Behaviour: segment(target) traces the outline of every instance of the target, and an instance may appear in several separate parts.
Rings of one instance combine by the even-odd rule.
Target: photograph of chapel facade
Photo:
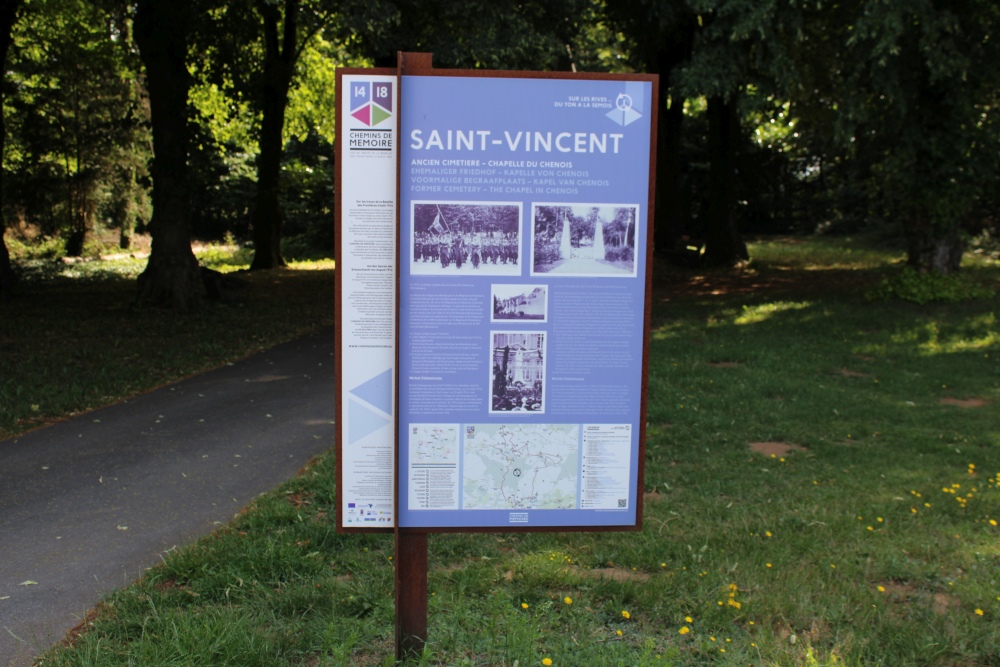
[[[492,351],[491,412],[529,412],[544,413],[545,340],[546,334],[542,332],[495,332],[491,333],[492,341]]]

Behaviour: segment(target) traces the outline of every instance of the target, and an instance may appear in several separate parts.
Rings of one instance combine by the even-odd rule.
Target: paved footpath
[[[104,595],[137,579],[169,550],[191,542],[229,520],[252,499],[294,475],[309,459],[334,445],[334,334],[330,328],[235,363],[120,403],[0,443],[0,667],[20,667],[64,637]]]

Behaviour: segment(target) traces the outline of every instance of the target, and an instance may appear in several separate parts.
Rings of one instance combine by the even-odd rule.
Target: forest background
[[[433,52],[436,67],[659,73],[661,77],[655,251],[679,262],[726,266],[748,258],[745,234],[873,230],[906,243],[908,264],[919,273],[955,273],[968,246],[996,250],[1000,141],[997,122],[1000,7],[990,0],[921,1],[721,0],[585,0],[453,2],[446,0],[194,0],[180,4],[162,0],[4,0],[0,13],[0,54],[4,59],[1,138],[3,239],[0,249],[0,294],[13,288],[19,264],[36,257],[88,256],[109,252],[109,238],[130,250],[142,233],[152,236],[152,253],[138,284],[137,301],[189,309],[203,300],[207,283],[190,248],[193,240],[226,240],[253,249],[252,270],[282,266],[286,258],[332,255],[334,79],[337,66],[394,65],[396,51]]]

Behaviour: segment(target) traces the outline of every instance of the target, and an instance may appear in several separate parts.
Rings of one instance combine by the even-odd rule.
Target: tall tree
[[[959,269],[964,247],[963,226],[995,212],[985,211],[983,202],[996,187],[1000,141],[995,128],[996,91],[1000,89],[1000,45],[995,37],[1000,29],[1000,6],[991,0],[957,0],[950,2],[896,0],[877,3],[850,2],[839,7],[848,15],[840,19],[836,63],[841,76],[834,80],[839,135],[843,142],[855,144],[869,162],[886,214],[901,221],[908,243],[908,263],[919,270],[951,274]]]
[[[636,69],[661,75],[658,125],[656,197],[655,226],[656,249],[657,254],[668,254],[682,243],[681,238],[687,226],[689,206],[685,202],[684,166],[681,153],[685,96],[676,83],[676,73],[691,59],[698,18],[683,0],[606,0],[604,6],[610,22],[627,35],[631,43],[628,52],[631,63]]]
[[[304,0],[255,0],[255,8],[262,22],[264,53],[260,91],[261,121],[257,170],[257,189],[252,222],[255,252],[250,269],[267,269],[285,265],[280,246],[283,218],[279,197],[281,165],[284,143],[285,117],[289,102],[289,95],[298,62],[308,42],[331,22],[333,15],[324,2]]]
[[[213,117],[219,139],[240,124],[255,140],[256,145],[247,147],[256,157],[256,185],[250,220],[255,250],[250,269],[267,269],[284,265],[280,246],[284,219],[280,196],[283,152],[287,135],[286,116],[297,79],[302,78],[301,57],[318,40],[314,38],[335,20],[330,0],[242,0],[219,8],[213,15],[213,21],[197,35],[195,49],[204,55],[199,65],[198,106],[201,114]],[[245,118],[234,118],[230,109],[240,107]],[[228,98],[228,103],[219,105],[220,98]]]
[[[288,97],[296,62],[300,53],[298,29],[300,0],[284,0],[281,7],[276,3],[265,0],[257,0],[255,4],[263,22],[264,54],[262,85],[262,119],[260,131],[256,199],[251,224],[253,229],[255,252],[250,269],[268,269],[284,265],[280,247],[282,218],[279,196],[281,157],[284,145],[283,133]]]
[[[6,128],[4,118],[4,99],[6,64],[6,57],[11,41],[11,37],[19,8],[21,4],[20,0],[7,0],[0,7],[0,70],[3,74],[0,78],[0,295],[9,291],[15,282],[15,277],[11,264],[9,252],[5,242],[4,235],[6,225],[3,214],[3,160],[6,137]]]
[[[342,38],[350,37],[377,66],[395,66],[397,51],[432,52],[437,67],[508,69],[570,69],[572,60],[567,50],[573,51],[585,27],[585,22],[594,16],[590,0],[494,0],[490,2],[455,2],[451,0],[341,0],[337,29]]]
[[[16,170],[17,184],[12,201],[20,217],[41,227],[46,233],[62,235],[66,242],[66,255],[79,256],[83,251],[85,239],[95,225],[102,209],[108,209],[109,195],[121,164],[141,160],[132,155],[148,130],[137,83],[139,63],[129,36],[128,22],[114,17],[88,0],[34,0],[26,5],[15,31],[9,71],[18,93],[11,103],[11,136],[18,158],[9,160]]]
[[[737,212],[740,190],[739,157],[746,140],[742,121],[747,91],[751,88],[775,93],[787,85],[789,60],[787,51],[794,42],[801,12],[793,3],[776,1],[761,3],[750,0],[604,0],[609,20],[628,34],[633,45],[631,56],[637,67],[661,74],[661,87],[657,191],[657,251],[671,252],[687,224],[688,210],[684,161],[681,153],[686,100],[707,98],[708,180],[700,217],[705,229],[705,249],[701,260],[713,264],[731,264],[748,256],[739,229]]]
[[[135,16],[135,37],[145,69],[150,108],[154,155],[151,168],[153,213],[149,228],[152,239],[151,253],[146,268],[139,277],[137,302],[141,304],[168,306],[178,310],[192,309],[201,302],[202,284],[199,265],[192,251],[190,225],[187,212],[188,168],[188,93],[191,82],[186,60],[194,10],[189,3],[176,3],[169,0],[139,0]]]
[[[737,100],[717,95],[708,98],[707,105],[709,128],[708,142],[710,159],[706,211],[706,234],[703,261],[710,265],[727,265],[749,257],[746,245],[739,230],[736,214],[737,188],[737,150],[742,141],[740,119],[737,109]]]
[[[744,179],[738,171],[740,153],[748,140],[741,120],[750,103],[749,92],[764,98],[784,95],[795,80],[795,69],[791,53],[800,38],[804,13],[797,2],[790,0],[773,0],[763,3],[747,0],[686,0],[697,16],[698,25],[691,59],[678,74],[679,88],[689,97],[704,96],[708,99],[709,149],[711,162],[705,215],[707,231],[704,258],[710,264],[730,264],[748,257],[738,226],[739,183]]]

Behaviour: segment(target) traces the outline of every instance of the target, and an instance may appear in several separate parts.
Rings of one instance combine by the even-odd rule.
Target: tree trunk
[[[134,199],[136,188],[136,167],[127,167],[127,175],[115,196],[114,211],[114,219],[119,228],[119,248],[125,250],[131,249],[136,220]]]
[[[653,70],[661,76],[661,92],[657,148],[657,175],[655,187],[656,202],[655,227],[655,252],[674,261],[686,259],[686,247],[682,240],[690,218],[690,206],[684,182],[682,147],[682,133],[684,122],[684,97],[680,94],[677,86],[671,86],[672,74],[691,59],[697,26],[695,14],[681,10],[674,18],[668,30],[646,47],[648,55],[646,59]],[[645,24],[648,17],[640,16],[637,20],[638,24]],[[638,11],[634,5],[629,8],[630,12]]]
[[[657,159],[658,171],[655,188],[656,203],[655,224],[656,252],[661,255],[668,255],[679,248],[686,225],[681,149],[681,135],[684,118],[683,108],[684,100],[674,96],[667,102],[668,94],[661,101],[661,107],[657,146]]]
[[[190,80],[186,65],[188,18],[184,3],[174,3],[169,0],[141,0],[138,4],[134,26],[135,40],[145,67],[153,138],[152,193],[153,214],[149,226],[152,239],[151,254],[146,268],[138,279],[137,304],[167,306],[179,310],[189,309],[201,304],[203,291],[198,263],[191,249],[190,223],[188,218],[187,165],[188,134],[187,123],[187,99]]]
[[[703,261],[710,265],[732,265],[749,257],[747,249],[738,229],[735,216],[736,198],[736,149],[740,134],[738,118],[736,112],[735,100],[727,101],[719,97],[711,97],[708,102],[710,168],[709,172],[708,197],[705,216],[707,231]]]
[[[15,283],[16,279],[11,262],[8,249],[6,246],[3,234],[6,228],[0,225],[0,296],[10,292]]]
[[[3,172],[2,163],[5,147],[5,124],[3,116],[5,83],[6,57],[11,40],[12,29],[16,20],[17,12],[20,5],[20,0],[8,0],[0,9],[0,295],[8,293],[14,285],[15,278],[4,236],[6,224],[3,214]]]
[[[908,265],[921,272],[934,272],[942,274],[958,273],[965,248],[965,243],[958,229],[940,230],[924,219],[913,219],[906,225],[905,232],[908,248]]]
[[[279,40],[279,21],[281,17],[278,7],[260,0],[257,7],[264,24],[265,49],[262,115],[262,123],[257,164],[257,186],[254,209],[251,220],[255,251],[250,270],[269,269],[285,265],[281,252],[282,212],[279,197],[281,158],[283,150],[283,129],[289,89],[297,56],[297,22],[299,10],[299,0],[286,0],[284,4],[284,22],[283,39]]]

